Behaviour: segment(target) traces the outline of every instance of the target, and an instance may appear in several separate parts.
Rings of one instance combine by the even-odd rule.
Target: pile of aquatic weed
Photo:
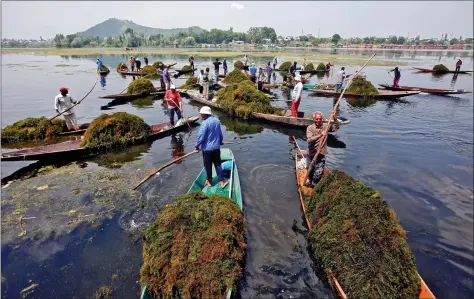
[[[156,61],[152,64],[152,68],[153,67],[156,69],[160,68],[158,67],[163,63],[160,61]]]
[[[417,273],[413,255],[406,241],[406,233],[401,226],[395,213],[383,199],[378,192],[340,171],[334,170],[316,186],[311,197],[304,200],[309,221],[313,224],[309,236],[315,258],[325,271],[331,269],[344,291],[349,298],[417,298],[420,291],[420,281]]]
[[[270,101],[264,93],[256,89],[253,83],[248,79],[236,84],[229,84],[217,93],[217,103],[230,115],[239,117],[248,118],[253,112],[260,113],[282,115],[282,109],[272,106]]]
[[[88,148],[105,147],[109,148],[116,147],[123,147],[133,143],[145,140],[152,132],[150,126],[145,123],[143,119],[137,116],[123,112],[118,112],[111,114],[103,114],[92,121],[87,130],[81,143],[81,147]]]
[[[107,66],[103,65],[102,66],[100,69],[100,72],[110,72],[109,68]]]
[[[128,68],[125,64],[121,62],[121,63],[118,64],[116,68],[117,72],[121,71],[122,65],[124,66],[127,71],[128,69]]]
[[[281,71],[288,71],[292,64],[294,64],[290,61],[287,61],[283,63],[279,66],[278,70],[279,69]]]
[[[242,70],[244,69],[244,65],[240,60],[236,60],[238,61],[234,62],[234,68],[238,70]]]
[[[246,228],[242,212],[238,206],[226,197],[213,195],[209,197],[200,192],[192,192],[177,198],[175,203],[166,206],[160,213],[155,222],[145,233],[143,248],[143,265],[141,269],[141,283],[145,285],[154,298],[225,298],[229,289],[236,290],[238,281],[243,277],[243,267],[246,245]]]
[[[128,85],[127,93],[130,94],[149,94],[156,91],[155,87],[154,87],[152,81],[146,78],[140,78],[131,82],[129,86]]]
[[[449,70],[445,65],[441,64],[438,64],[434,66],[433,69],[434,71],[441,72],[448,72]]]
[[[182,67],[182,71],[192,71],[193,67],[192,69],[192,66],[188,65],[186,65]]]
[[[315,68],[314,69],[314,64],[312,63],[310,63],[306,65],[305,70],[309,71],[313,71]]]
[[[139,72],[142,76],[150,79],[154,79],[158,78],[157,68],[156,68],[151,65],[147,65],[149,66],[144,66]]]
[[[347,92],[361,95],[366,96],[373,96],[378,94],[378,90],[375,88],[371,82],[363,79],[354,79],[350,85],[346,90]]]
[[[316,69],[317,70],[319,71],[326,70],[326,66],[322,63],[319,63]]]
[[[232,72],[228,73],[224,79],[224,83],[229,84],[236,84],[241,82],[250,80],[248,76],[240,71],[239,69],[234,69]]]
[[[36,117],[30,117],[25,119],[18,121],[11,125],[5,127],[1,132],[1,143],[4,144],[13,143],[30,140],[42,140],[48,137],[58,136],[59,134],[68,130],[66,125],[65,120],[57,118],[50,122],[48,118],[44,117],[34,118]]]
[[[186,81],[185,84],[180,87],[182,89],[198,89],[199,85],[198,84],[198,78],[194,76],[190,76]]]

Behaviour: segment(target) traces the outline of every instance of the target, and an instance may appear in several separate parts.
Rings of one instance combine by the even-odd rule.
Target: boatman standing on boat
[[[257,82],[257,88],[259,91],[263,91],[263,84],[264,84],[266,80],[266,76],[264,72],[264,70],[262,66],[260,66],[258,71]]]
[[[165,89],[168,90],[170,89],[171,80],[169,72],[169,67],[164,67],[163,72],[163,80],[165,84]]]
[[[139,72],[141,69],[141,62],[139,58],[137,56],[135,59],[135,63],[137,72]]]
[[[227,62],[226,58],[224,58],[223,63],[224,77],[226,76],[227,72]]]
[[[174,116],[175,112],[178,117],[178,122],[182,117],[182,102],[180,94],[176,89],[175,85],[171,84],[170,88],[171,89],[166,91],[165,97],[165,101],[167,101],[170,120],[171,127],[172,126],[174,126]]]
[[[131,72],[133,72],[135,67],[135,62],[132,56],[130,56],[129,64],[130,66]]]
[[[145,55],[144,60],[145,66],[148,66],[148,59]]]
[[[218,61],[217,57],[216,60],[213,64],[214,64],[215,68],[216,84],[219,80],[219,68],[222,63]]]
[[[276,55],[273,59],[273,69],[276,69],[277,62],[277,58]]]
[[[244,66],[248,66],[248,59],[247,55],[245,55],[243,61],[244,59],[243,63],[244,61]]]
[[[326,135],[325,129],[328,124],[323,124],[323,116],[321,112],[318,111],[313,114],[314,124],[307,127],[306,134],[308,145],[308,149],[307,164],[309,169],[310,164],[317,152],[322,137]],[[314,187],[314,184],[318,183],[322,178],[325,165],[325,157],[327,154],[327,147],[326,142],[322,148],[309,175],[308,174],[309,181],[305,183],[305,187]],[[339,128],[339,123],[336,121],[330,125],[328,132],[336,132]]]
[[[337,92],[341,92],[342,87],[344,79],[345,79],[345,67],[341,67],[341,69],[337,74],[336,91]]]
[[[252,65],[249,69],[250,73],[250,77],[251,81],[255,84],[256,82],[256,78],[257,68],[255,67],[255,63],[252,63]]]
[[[460,68],[462,64],[462,60],[460,59],[459,59],[456,64],[456,68],[455,71],[458,72],[460,71]]]
[[[399,67],[395,67],[395,68],[389,71],[389,73],[392,72],[394,72],[393,87],[398,88],[399,88],[399,83],[401,76],[401,74],[398,68]]]
[[[202,150],[204,167],[207,175],[206,184],[207,186],[212,187],[212,165],[214,164],[221,188],[224,188],[229,182],[224,182],[224,175],[221,164],[220,150],[220,146],[223,145],[223,136],[220,121],[212,115],[211,108],[207,106],[205,106],[200,109],[201,118],[204,120],[200,126],[195,147],[195,152]]]
[[[59,88],[60,93],[55,98],[54,108],[55,108],[57,114],[64,112],[62,115],[64,116],[68,130],[79,130],[79,126],[77,124],[76,115],[71,107],[76,103],[68,93],[68,88],[64,87]],[[65,112],[63,111],[68,110]]]
[[[272,71],[271,62],[268,62],[267,67],[266,65],[267,77],[267,83],[270,84],[271,82],[271,77]]]
[[[303,89],[303,85],[301,81],[301,77],[299,75],[295,77],[296,84],[293,90],[292,95],[291,113],[292,117],[298,117],[298,109],[300,104],[302,91]]]
[[[293,65],[291,65],[289,69],[289,73],[290,73],[292,77],[295,77],[296,70],[297,66],[297,62],[295,61]]]

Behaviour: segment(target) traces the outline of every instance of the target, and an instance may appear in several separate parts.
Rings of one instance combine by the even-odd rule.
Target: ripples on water
[[[408,234],[408,242],[415,255],[419,272],[438,298],[470,298],[474,292],[472,247],[473,243],[473,94],[448,97],[421,94],[396,101],[342,101],[340,115],[352,120],[329,140],[328,167],[342,170],[377,189],[395,210]],[[218,113],[224,128],[224,139],[233,143],[225,145],[234,151],[241,179],[245,215],[248,226],[248,245],[245,273],[240,289],[243,298],[326,298],[332,296],[323,276],[319,280],[308,251],[307,234],[299,204],[294,174],[293,145],[288,142],[288,136],[296,136],[301,147],[305,148],[304,131],[251,121],[236,121]],[[139,202],[127,204],[112,220],[107,220],[97,228],[81,226],[68,235],[52,236],[40,245],[30,241],[15,250],[13,243],[2,243],[2,295],[6,298],[17,298],[20,290],[28,286],[30,279],[41,284],[34,294],[39,298],[64,297],[86,297],[103,284],[111,284],[116,291],[126,297],[136,297],[139,292],[139,271],[142,259],[140,238],[135,233],[152,223],[159,209],[187,191],[202,166],[201,155],[196,155],[163,171],[142,187]],[[87,93],[94,81],[95,57],[72,57],[21,55],[2,55],[2,127],[29,116],[53,115],[52,104],[58,88],[63,85],[70,87],[72,96],[78,98]],[[180,133],[177,141],[168,137],[144,146],[125,155],[106,155],[89,161],[101,167],[112,167],[125,161],[142,161],[144,168],[156,168],[173,159],[177,151],[192,152],[197,130],[187,133]],[[113,69],[121,61],[126,61],[126,55],[109,55],[101,58],[112,70],[104,87],[98,87],[76,110],[79,122],[89,122],[103,112],[99,108],[109,103],[97,96],[120,92],[132,79],[119,76]],[[403,65],[401,84],[427,87],[473,89],[472,76],[433,76],[429,74],[416,74]],[[113,111],[124,111],[140,115],[147,123],[159,123],[167,120],[161,100],[108,107]],[[386,52],[378,54],[385,59],[400,59],[421,67],[429,67],[439,61],[449,66],[454,65],[457,54],[445,56],[435,52],[425,56]],[[319,110],[327,114],[332,110],[333,99],[309,96],[305,91],[300,110],[310,112]],[[369,67],[364,71],[374,84],[390,82],[389,67]],[[159,56],[149,55],[150,60],[177,61],[179,65],[187,64],[187,57],[175,55]],[[2,163],[2,176],[10,174],[30,162]],[[199,106],[185,101],[185,112],[188,116],[197,114]],[[333,73],[327,78],[312,77],[311,82],[335,82]],[[472,68],[472,52],[463,59],[465,68]],[[197,59],[198,69],[210,64],[211,59]],[[119,274],[119,280],[110,282],[112,274]],[[279,101],[275,106],[288,107],[287,103]],[[359,67],[346,67],[348,74]],[[286,97],[281,91],[275,91],[281,99]],[[61,63],[69,66],[54,67]],[[19,106],[19,101],[29,104]],[[258,63],[267,61],[262,57]]]

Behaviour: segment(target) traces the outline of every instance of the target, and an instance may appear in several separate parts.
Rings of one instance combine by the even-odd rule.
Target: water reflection
[[[171,156],[174,160],[184,155],[185,153],[184,149],[183,134],[179,133],[181,134],[172,134],[171,137],[171,141],[170,143],[172,151],[171,152]],[[177,161],[176,164],[179,164],[183,161]]]
[[[119,151],[106,153],[95,157],[88,160],[95,163],[100,166],[113,169],[117,168],[121,168],[125,164],[137,160],[142,154],[148,152],[150,149],[152,142],[133,146],[129,148],[123,149]]]
[[[219,117],[219,121],[220,120],[222,125],[226,126],[227,131],[231,131],[237,133],[237,135],[241,136],[242,135],[249,135],[256,134],[262,132],[264,128],[262,125],[258,124],[254,124],[244,121],[233,118],[225,114],[221,114]]]
[[[453,90],[454,89],[458,76],[457,72],[456,74],[453,75],[450,86]]]
[[[103,88],[106,86],[106,76],[108,75],[100,75],[100,83]]]
[[[367,108],[376,104],[377,100],[374,98],[366,97],[368,98],[360,98],[348,97],[347,96],[346,101],[349,105],[350,106],[356,108]]]

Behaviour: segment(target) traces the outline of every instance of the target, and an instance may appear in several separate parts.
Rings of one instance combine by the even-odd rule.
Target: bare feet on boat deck
[[[229,182],[227,180],[226,182],[222,181],[220,182],[221,188],[225,188]]]
[[[210,186],[208,187],[212,187],[212,185],[210,181],[208,180],[206,180],[205,185]]]

